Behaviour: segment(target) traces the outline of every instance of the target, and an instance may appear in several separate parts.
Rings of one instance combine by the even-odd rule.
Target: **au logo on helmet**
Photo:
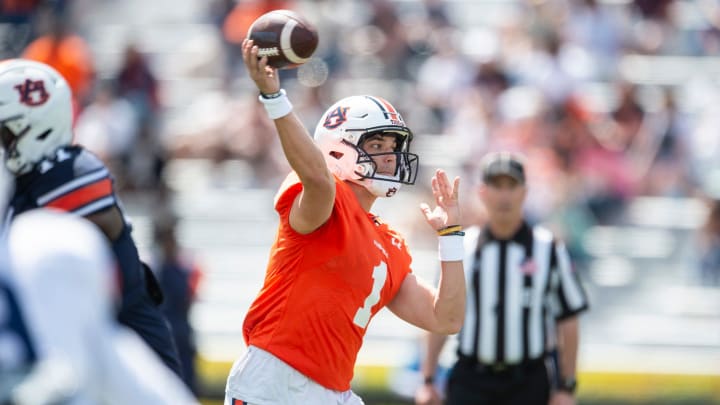
[[[49,96],[42,80],[36,80],[26,79],[24,83],[13,87],[18,90],[20,97],[20,102],[29,106],[36,106],[44,104],[48,100]]]
[[[338,107],[327,115],[325,120],[323,126],[328,129],[332,129],[336,128],[344,123],[347,119],[347,111],[350,107]]]

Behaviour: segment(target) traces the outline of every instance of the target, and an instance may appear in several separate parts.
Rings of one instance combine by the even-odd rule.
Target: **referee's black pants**
[[[446,405],[548,405],[550,392],[550,382],[544,360],[540,359],[521,365],[499,368],[480,364],[472,359],[461,358],[454,366],[450,373],[447,384]]]

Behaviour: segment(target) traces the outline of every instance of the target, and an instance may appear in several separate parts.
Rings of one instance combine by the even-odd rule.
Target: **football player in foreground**
[[[178,377],[168,369],[143,341],[131,330],[118,324],[115,318],[119,295],[116,263],[105,237],[89,221],[52,210],[38,209],[20,215],[5,234],[0,234],[0,332],[3,343],[0,347],[0,403],[13,405],[92,404],[197,404],[195,400]],[[4,209],[11,176],[0,168],[0,211]]]
[[[258,59],[258,48],[250,41],[244,41],[242,52],[246,66],[260,93],[260,99],[275,124],[285,155],[293,170],[282,185],[274,201],[280,219],[278,233],[272,249],[263,287],[245,318],[243,332],[249,350],[231,369],[226,388],[225,404],[363,404],[362,400],[350,390],[354,364],[369,321],[384,305],[403,320],[426,330],[448,334],[456,333],[461,327],[465,304],[465,289],[462,260],[463,248],[458,201],[458,177],[451,184],[444,171],[438,170],[431,181],[436,208],[421,203],[421,210],[430,226],[439,233],[439,253],[442,270],[438,289],[411,274],[411,257],[403,238],[369,210],[378,197],[392,197],[403,184],[414,184],[419,157],[409,152],[412,134],[395,108],[380,97],[354,96],[340,100],[326,111],[315,130],[314,141],[296,116],[274,69],[267,66],[267,57]]]
[[[72,145],[72,110],[71,93],[67,83],[57,71],[45,64],[21,59],[12,59],[0,62],[0,135],[5,165],[15,177],[15,190],[6,215],[8,222],[21,213],[35,208],[46,207],[69,212],[86,218],[97,225],[109,240],[122,272],[122,301],[119,313],[119,321],[136,331],[173,371],[179,374],[180,367],[175,346],[166,322],[156,304],[160,300],[161,294],[153,275],[140,261],[137,249],[131,235],[131,228],[120,207],[109,171],[99,159],[79,145]]]
[[[117,323],[116,310],[118,295],[116,262],[104,236],[96,227],[86,220],[48,209],[38,209],[21,214],[9,229],[8,244],[10,274],[16,288],[20,312],[30,332],[29,341],[33,343],[36,360],[23,380],[11,389],[8,395],[11,403],[16,405],[29,404],[198,404],[196,400],[177,375],[167,368],[146,344],[132,330]]]

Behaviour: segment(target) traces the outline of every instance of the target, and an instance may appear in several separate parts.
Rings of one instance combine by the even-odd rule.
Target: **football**
[[[318,36],[316,28],[296,12],[288,10],[274,10],[263,15],[254,21],[249,29],[248,38],[253,40],[259,49],[258,56],[268,56],[268,65],[280,69],[289,69],[298,67],[310,59],[318,44]]]

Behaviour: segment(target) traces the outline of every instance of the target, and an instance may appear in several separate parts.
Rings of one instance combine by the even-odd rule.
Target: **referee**
[[[524,166],[520,157],[507,152],[496,152],[484,157],[482,165],[482,184],[478,192],[487,212],[487,225],[483,228],[468,228],[465,238],[466,251],[465,266],[467,293],[466,314],[463,327],[459,334],[458,358],[449,375],[445,403],[449,405],[575,405],[576,361],[579,340],[577,315],[588,308],[588,300],[573,268],[565,246],[546,229],[528,224],[523,215],[523,204],[527,193]],[[441,403],[434,381],[439,355],[444,345],[446,335],[429,335],[421,369],[425,381],[416,394],[417,405],[432,405]]]

